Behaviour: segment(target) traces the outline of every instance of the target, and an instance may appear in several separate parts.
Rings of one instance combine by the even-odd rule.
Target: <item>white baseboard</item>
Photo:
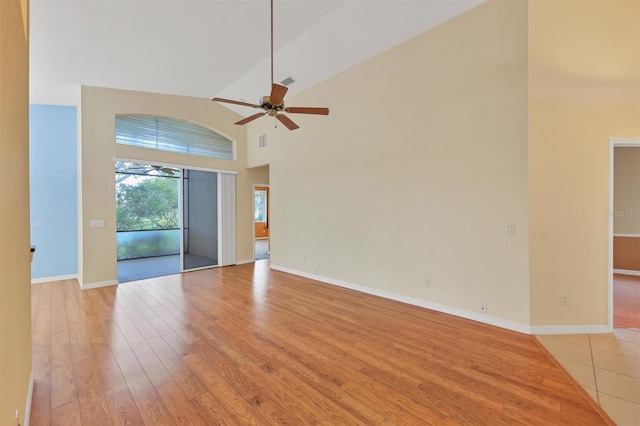
[[[635,276],[640,276],[640,271],[634,270],[614,269],[613,268],[613,273],[618,274],[628,275]]]
[[[580,325],[569,325],[565,326],[530,326],[533,335],[553,335],[576,334],[596,334],[611,333],[612,331],[608,325],[588,325],[584,326]]]
[[[640,238],[640,234],[632,234],[618,233],[614,233],[613,236],[616,237],[636,238]]]
[[[30,412],[31,410],[33,393],[35,381],[33,370],[30,375],[28,391],[27,396],[25,408],[24,419],[24,425],[29,426],[30,418]]]
[[[59,281],[72,279],[76,279],[78,278],[78,274],[67,274],[69,275],[65,275],[46,277],[38,278],[34,278],[31,280],[31,284],[37,284],[47,282]]]
[[[526,334],[531,334],[531,328],[529,325],[478,313],[445,305],[435,303],[424,300],[372,288],[303,272],[271,264],[269,268],[280,271],[307,278],[329,284],[361,292],[404,303],[429,309],[440,312],[475,321]]]
[[[250,259],[244,259],[246,260],[241,260],[236,262],[236,265],[240,265],[245,264],[252,263],[256,260]]]
[[[84,284],[80,284],[81,290],[85,290],[103,287],[115,285],[117,285],[120,283],[116,280],[111,280],[107,281],[99,282]]]

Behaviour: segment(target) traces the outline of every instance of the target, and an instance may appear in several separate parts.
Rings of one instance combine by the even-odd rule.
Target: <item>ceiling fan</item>
[[[161,175],[165,174],[167,175],[174,176],[180,171],[175,168],[162,166],[158,165],[130,163],[122,162],[116,162],[116,172],[125,173],[129,173],[143,175]]]
[[[274,62],[273,58],[274,54],[273,29],[273,0],[270,0],[271,10],[271,91],[270,95],[262,97],[259,104],[253,104],[245,102],[215,97],[211,99],[217,102],[235,104],[264,110],[266,112],[260,112],[245,118],[235,123],[237,125],[243,125],[248,123],[267,114],[272,117],[274,117],[290,130],[294,130],[300,127],[282,112],[291,113],[321,115],[329,115],[329,109],[322,107],[285,107],[284,101],[284,97],[288,90],[286,86],[279,85],[274,83]]]

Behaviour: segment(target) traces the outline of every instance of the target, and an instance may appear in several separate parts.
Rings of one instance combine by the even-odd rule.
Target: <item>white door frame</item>
[[[255,263],[255,238],[256,240],[255,231],[255,193],[256,187],[264,187],[269,188],[269,184],[253,183],[252,188],[252,195],[251,193],[252,201],[252,205],[253,209],[251,211],[252,234],[252,238],[253,244],[252,243],[253,260]],[[270,195],[267,195],[267,210],[269,209],[270,199]],[[271,235],[269,232],[269,241]],[[268,217],[267,215],[267,220],[269,220]]]
[[[613,285],[613,242],[614,202],[614,147],[640,147],[640,139],[631,139],[609,138],[609,160],[608,169],[609,173],[608,182],[608,208],[607,212],[608,220],[608,327],[609,331],[613,331],[614,306]]]

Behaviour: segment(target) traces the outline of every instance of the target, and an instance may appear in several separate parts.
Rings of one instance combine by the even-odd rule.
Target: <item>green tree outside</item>
[[[117,231],[153,230],[164,229],[174,229],[179,227],[178,220],[178,191],[179,179],[174,178],[149,176],[139,180],[134,184],[127,183],[123,180],[116,185],[116,215]]]

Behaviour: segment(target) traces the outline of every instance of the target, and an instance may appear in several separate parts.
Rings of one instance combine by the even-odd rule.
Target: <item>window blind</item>
[[[207,128],[184,120],[166,117],[143,115],[116,115],[116,143],[152,149],[203,156],[228,160],[233,160],[233,141]]]

